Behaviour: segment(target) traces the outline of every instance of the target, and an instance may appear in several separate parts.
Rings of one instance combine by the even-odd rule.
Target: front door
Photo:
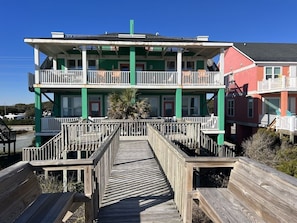
[[[100,101],[90,101],[89,104],[89,115],[92,117],[99,117],[101,116]]]
[[[173,117],[175,112],[174,105],[174,101],[164,101],[164,105],[163,116],[166,117]]]

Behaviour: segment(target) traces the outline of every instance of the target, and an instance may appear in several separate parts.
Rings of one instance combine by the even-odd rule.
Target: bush
[[[242,144],[244,155],[266,165],[274,167],[276,164],[275,158],[277,151],[281,148],[282,144],[282,143],[279,137],[276,133],[269,130],[263,129],[259,129],[257,133],[256,133],[251,137],[243,142]]]
[[[280,171],[292,176],[297,177],[297,147],[290,147],[288,148],[282,149],[277,152],[276,159],[278,164],[277,164],[276,168]]]

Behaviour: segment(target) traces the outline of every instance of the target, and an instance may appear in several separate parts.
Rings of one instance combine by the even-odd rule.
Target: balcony
[[[282,76],[282,77],[260,81],[258,81],[258,93],[268,93],[286,91],[296,91],[297,89],[297,78],[295,77],[290,77]]]
[[[35,74],[29,74],[28,80],[29,82],[29,87],[32,88],[34,84],[39,84],[45,88],[63,87],[66,88],[78,88],[86,84],[91,88],[93,87],[100,88],[116,88],[127,87],[130,83],[130,71],[115,71],[93,70],[88,70],[86,78],[85,79],[82,70],[39,70],[39,83],[35,83]],[[136,71],[136,85],[140,88],[164,87],[171,88],[176,88],[181,86],[184,88],[220,88],[223,84],[220,80],[220,72],[211,72],[203,70],[201,71],[183,71],[180,78],[177,71]]]

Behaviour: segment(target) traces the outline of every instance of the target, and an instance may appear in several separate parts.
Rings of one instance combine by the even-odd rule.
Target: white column
[[[34,55],[35,71],[35,84],[40,84],[40,56],[39,47],[40,46],[36,45],[34,47]]]
[[[86,46],[83,46],[82,49],[82,61],[83,77],[83,84],[87,84],[87,55]]]
[[[220,62],[219,60],[220,66],[220,78],[219,80],[222,85],[224,82],[224,48],[221,48],[220,51],[220,60],[219,58]]]
[[[57,70],[57,59],[55,58],[53,58],[53,70]]]
[[[182,48],[178,49],[177,56],[177,76],[178,74],[177,79],[177,84],[180,85],[182,84],[182,49],[180,49]]]

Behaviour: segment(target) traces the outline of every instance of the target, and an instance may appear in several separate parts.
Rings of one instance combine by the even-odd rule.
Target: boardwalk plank
[[[120,144],[120,148],[115,161],[98,216],[99,223],[107,223],[111,222],[115,223],[119,222],[124,223],[128,222],[131,223],[135,222],[148,223],[158,222],[161,223],[178,223],[182,222],[179,214],[173,200],[173,193],[153,154],[149,146],[147,141],[122,141]]]

